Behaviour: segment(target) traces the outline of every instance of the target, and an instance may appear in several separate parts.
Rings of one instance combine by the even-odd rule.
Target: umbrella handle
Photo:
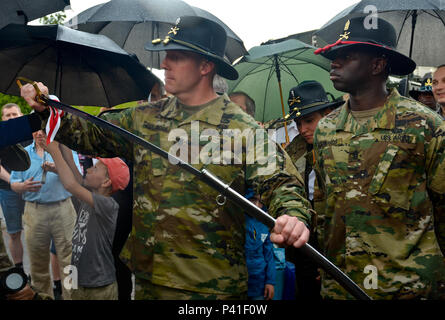
[[[281,81],[278,81],[279,90],[280,92],[281,104],[282,108],[283,118],[285,118],[286,114],[284,109],[284,105],[282,91]],[[284,123],[285,133],[286,141],[286,145],[289,144],[289,138],[287,126],[287,122],[285,120]]]
[[[274,58],[275,70],[278,82],[279,89],[280,95],[281,103],[283,118],[285,118],[286,112],[285,114],[284,105],[282,92],[281,79],[281,74],[279,66],[278,57],[277,53],[276,55],[275,53]],[[288,135],[287,124],[285,120],[284,124],[286,140],[286,145],[289,144],[289,137]]]

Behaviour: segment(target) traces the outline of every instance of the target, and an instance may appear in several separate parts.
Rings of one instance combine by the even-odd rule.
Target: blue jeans
[[[6,229],[9,234],[14,234],[22,230],[23,230],[22,221],[22,214],[23,216],[25,202],[22,200],[21,195],[10,190],[0,190],[0,205],[1,205],[6,224]]]

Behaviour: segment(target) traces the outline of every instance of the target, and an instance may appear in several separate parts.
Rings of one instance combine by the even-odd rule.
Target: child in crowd
[[[246,264],[248,271],[248,298],[252,300],[270,300],[274,298],[276,279],[276,269],[273,244],[270,240],[270,236],[269,229],[262,223],[246,214],[245,218],[246,230],[245,246]],[[248,189],[245,196],[248,199],[257,206],[267,210],[260,201],[259,195],[255,194],[252,189]]]
[[[70,149],[54,141],[45,147],[53,158],[61,181],[66,189],[81,201],[72,241],[72,258],[71,263],[73,267],[72,278],[72,300],[117,300],[118,296],[114,262],[112,254],[112,245],[114,236],[119,205],[111,196],[114,192],[125,189],[129,181],[129,170],[126,164],[119,158],[99,158],[97,163],[92,167],[88,169],[84,179],[75,166]]]

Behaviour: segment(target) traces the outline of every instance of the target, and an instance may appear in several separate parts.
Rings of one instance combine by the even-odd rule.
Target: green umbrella
[[[257,46],[250,49],[245,57],[233,67],[239,72],[239,79],[232,81],[228,81],[229,93],[234,92],[242,91],[246,93],[255,101],[256,107],[255,117],[257,121],[265,122],[270,120],[284,117],[288,110],[287,103],[283,102],[283,94],[287,102],[288,94],[291,88],[306,80],[316,80],[322,84],[326,92],[331,93],[336,99],[344,94],[336,90],[329,78],[330,62],[329,60],[313,53],[316,48],[295,39],[291,39],[285,41]]]

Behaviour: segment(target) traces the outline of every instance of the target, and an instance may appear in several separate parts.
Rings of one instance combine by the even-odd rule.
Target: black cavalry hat
[[[238,73],[224,57],[227,39],[226,30],[216,22],[201,17],[193,16],[182,16],[176,21],[176,25],[171,29],[164,39],[156,39],[145,45],[145,49],[149,51],[185,50],[194,52],[204,56],[215,63],[217,67],[217,74],[229,80],[236,80],[238,77]]]
[[[430,73],[426,73],[428,74],[425,74],[421,82],[421,86],[419,90],[414,90],[414,89],[409,91],[409,95],[413,98],[417,100],[418,97],[420,93],[429,93],[432,95],[433,95],[432,90],[432,74]]]
[[[316,81],[311,80],[309,81],[303,81],[297,86],[291,89],[289,93],[288,106],[289,104],[289,114],[291,119],[294,119],[300,116],[303,116],[326,108],[330,108],[334,109],[343,104],[345,101],[329,101],[328,97],[324,89],[320,83]]]
[[[331,60],[335,59],[339,49],[354,46],[358,46],[370,48],[376,48],[388,57],[390,68],[390,73],[396,75],[406,75],[412,73],[416,67],[416,63],[411,59],[395,50],[397,43],[397,36],[394,28],[389,22],[377,17],[377,23],[375,27],[365,20],[367,17],[356,17],[347,21],[343,30],[338,30],[339,39],[334,43],[318,49],[313,53],[320,54]]]

